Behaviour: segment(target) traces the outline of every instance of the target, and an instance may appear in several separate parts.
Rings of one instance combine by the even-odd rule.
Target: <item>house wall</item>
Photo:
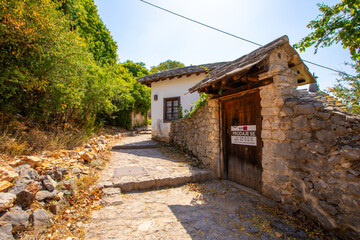
[[[170,80],[159,81],[151,83],[151,107],[152,129],[152,137],[156,139],[165,141],[169,141],[170,122],[164,122],[163,119],[164,110],[163,101],[164,98],[175,97],[180,97],[180,103],[184,111],[185,110],[190,110],[191,106],[190,104],[195,102],[199,96],[197,92],[190,94],[184,94],[188,92],[188,89],[194,85],[205,77],[205,73],[203,73],[198,75],[194,74],[188,77],[184,76],[180,78],[174,78]],[[158,100],[154,102],[154,95],[158,95]]]
[[[271,54],[269,70],[266,74],[274,79],[272,84],[260,88],[262,124],[262,138],[263,144],[262,155],[263,181],[262,194],[276,201],[288,212],[296,216],[301,212],[321,225],[326,229],[337,233],[341,238],[360,239],[360,116],[347,113],[331,104],[320,94],[297,90],[297,81],[296,72],[289,69],[287,64],[288,60],[286,53],[278,49]],[[190,151],[201,160],[204,164],[220,173],[223,163],[220,142],[220,111],[219,104],[216,100],[212,100],[190,118],[177,121],[172,124],[170,137],[172,142]]]

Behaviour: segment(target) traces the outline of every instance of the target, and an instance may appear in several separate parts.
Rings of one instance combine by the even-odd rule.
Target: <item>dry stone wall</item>
[[[264,152],[268,151],[268,159],[263,159],[263,194],[282,203],[285,209],[292,212],[300,210],[329,230],[342,231],[349,239],[360,239],[360,126],[360,116],[352,115],[330,105],[324,100],[321,94],[304,91],[298,91],[298,97],[286,99],[278,114],[280,116],[277,123],[267,121],[265,116],[263,122],[263,143],[270,142],[271,147],[264,145]]]
[[[195,114],[188,118],[179,120],[171,124],[170,138],[172,143],[179,146],[180,148],[193,154],[207,167],[215,171],[217,167],[217,163],[220,155],[219,121],[219,105],[218,100],[209,100],[204,107],[201,107]]]

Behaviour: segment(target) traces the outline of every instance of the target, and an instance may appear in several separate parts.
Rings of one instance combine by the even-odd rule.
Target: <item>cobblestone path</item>
[[[277,205],[270,200],[259,195],[250,192],[244,188],[229,181],[212,180],[204,183],[190,183],[177,187],[163,189],[132,192],[121,194],[118,188],[110,187],[104,189],[104,207],[92,214],[92,222],[88,225],[85,239],[99,239],[103,240],[112,239],[260,239],[264,240],[271,239],[330,239],[321,232],[305,225],[300,221],[284,219],[278,211],[273,208]],[[134,165],[139,166],[139,161],[145,163],[147,173],[152,165],[154,169],[160,166],[166,170],[170,165],[172,170],[189,167],[182,161],[178,162],[162,153],[160,148],[142,150],[123,150],[120,156],[115,153],[112,160],[102,176],[101,181],[109,181],[109,176],[115,167],[119,167],[120,159],[134,159]],[[126,140],[128,145],[145,139],[149,136],[137,136]],[[167,171],[170,175],[175,173],[172,171]],[[154,163],[150,165],[151,158]]]

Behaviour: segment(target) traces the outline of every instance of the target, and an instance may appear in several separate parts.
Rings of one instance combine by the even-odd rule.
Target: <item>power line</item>
[[[211,29],[222,33],[241,40],[252,44],[255,45],[262,47],[263,45],[260,44],[255,42],[238,36],[228,32],[222,30],[211,26],[200,22],[190,18],[184,16],[169,10],[156,5],[146,1],[142,0],[139,0],[142,2],[159,9],[161,10],[177,16],[187,20],[198,24]],[[309,61],[305,60],[303,60],[303,61],[316,66],[329,70],[346,75],[352,77],[356,77],[352,75],[345,72],[340,71],[326,66]]]

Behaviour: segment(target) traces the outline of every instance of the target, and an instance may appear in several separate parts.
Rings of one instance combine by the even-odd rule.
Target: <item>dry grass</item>
[[[2,115],[0,118],[0,153],[12,156],[28,154],[36,154],[46,150],[47,151],[51,151],[59,149],[67,149],[78,146],[82,144],[92,136],[83,130],[79,130],[69,125],[57,126],[45,126],[34,123],[28,120],[22,119],[19,117],[6,117]]]

